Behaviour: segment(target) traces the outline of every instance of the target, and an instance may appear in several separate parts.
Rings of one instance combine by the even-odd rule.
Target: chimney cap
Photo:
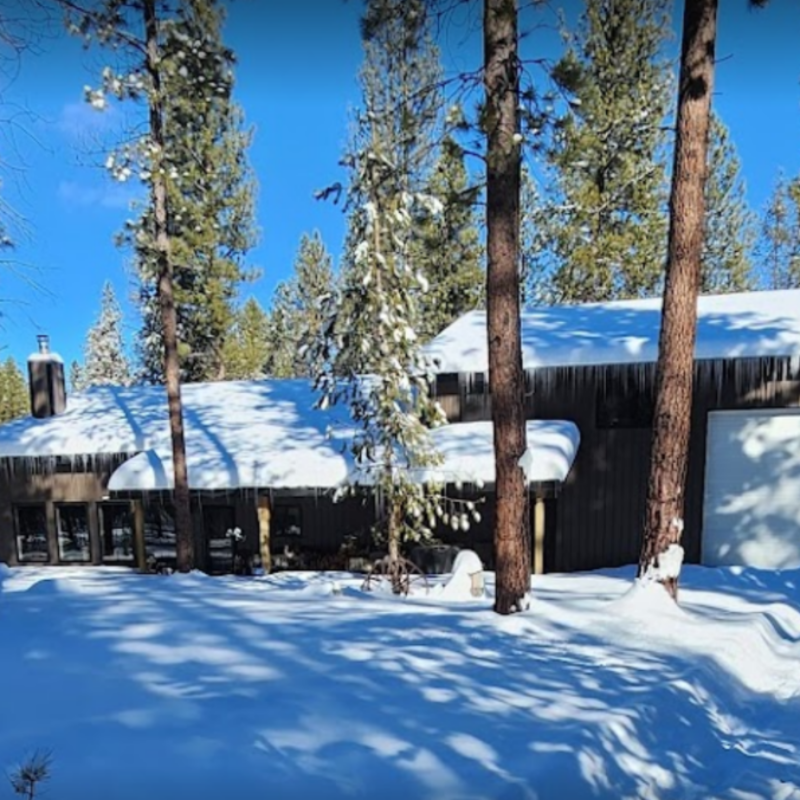
[[[28,359],[28,362],[47,361],[59,363],[63,363],[63,359],[56,353],[50,351],[50,338],[48,334],[37,334],[37,351],[31,354]]]

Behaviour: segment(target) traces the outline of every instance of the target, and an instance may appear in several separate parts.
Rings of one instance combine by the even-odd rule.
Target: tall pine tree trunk
[[[189,490],[181,396],[177,325],[177,317],[173,288],[173,275],[168,228],[167,193],[164,175],[157,166],[152,172],[153,217],[158,270],[158,295],[162,321],[164,348],[164,368],[168,405],[174,472],[174,492],[177,562],[177,569],[182,572],[191,571],[194,561]],[[158,159],[163,159],[165,141],[159,58],[158,31],[155,0],[143,0],[143,11],[146,40],[146,63],[152,86],[149,104],[149,116],[150,134]]]
[[[707,168],[708,137],[713,80],[717,6],[719,0],[685,0],[676,134],[670,205],[670,220],[667,267],[658,358],[654,424],[643,543],[638,576],[653,574],[676,600],[682,553],[680,543],[683,526],[684,500],[690,433],[697,306],[704,233],[704,190]]]
[[[494,535],[496,568],[495,612],[505,614],[526,609],[530,584],[530,530],[525,476],[518,462],[527,448],[523,400],[524,392],[520,332],[519,251],[520,143],[515,138],[518,130],[519,74],[516,0],[484,0],[484,50],[487,150],[486,171],[487,193],[487,324],[489,371],[496,469],[496,515]]]

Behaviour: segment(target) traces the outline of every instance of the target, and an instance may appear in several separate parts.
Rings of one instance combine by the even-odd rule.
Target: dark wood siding
[[[552,571],[576,571],[635,563],[638,559],[649,462],[651,428],[637,403],[620,403],[620,399],[639,397],[650,403],[654,384],[654,365],[633,364],[539,369],[527,373],[526,413],[529,419],[573,420],[580,429],[581,444],[575,464],[557,500],[556,509],[548,509],[548,535],[555,541],[548,541],[546,567]],[[697,362],[686,504],[684,543],[688,562],[700,560],[707,420],[709,411],[726,409],[791,407],[800,404],[800,366],[785,359],[764,358]],[[448,416],[452,422],[490,419],[490,398],[483,390],[486,381],[463,375],[459,383],[462,396],[447,401],[456,412]],[[617,403],[613,414],[598,413],[598,404]]]
[[[68,502],[85,503],[88,507],[88,518],[92,549],[92,563],[97,564],[101,561],[97,522],[97,504],[107,496],[106,488],[112,471],[124,460],[124,456],[114,456],[93,461],[62,463],[56,461],[26,462],[24,468],[21,461],[4,460],[0,465],[0,563],[17,564],[14,516],[14,506],[24,504],[45,504],[47,513],[50,564],[58,564],[58,549],[55,528],[55,504]],[[71,471],[61,471],[69,467]]]

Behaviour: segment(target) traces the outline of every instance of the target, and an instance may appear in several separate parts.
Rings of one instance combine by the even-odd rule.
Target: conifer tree
[[[661,584],[672,598],[677,600],[684,550],[681,546],[689,453],[697,323],[697,302],[701,278],[705,221],[705,187],[708,170],[708,148],[715,66],[718,0],[686,0],[684,7],[675,142],[671,182],[668,251],[657,364],[653,427],[642,545],[637,578]],[[750,0],[750,7],[765,6],[768,0]]]
[[[488,361],[495,463],[495,510],[494,543],[496,570],[495,612],[504,615],[526,610],[530,588],[531,552],[529,502],[525,474],[520,463],[527,450],[520,322],[520,197],[522,135],[520,131],[520,75],[518,9],[516,0],[484,0],[483,36],[485,106],[483,120],[486,137],[487,328]]]
[[[751,254],[755,239],[754,216],[747,206],[744,183],[740,175],[740,163],[727,129],[717,114],[712,113],[709,136],[708,175],[705,186],[705,202],[706,210],[701,282],[701,293],[719,293],[751,290],[754,286]]]
[[[0,366],[0,424],[27,415],[30,409],[27,382],[22,372],[13,357],[8,357]]]
[[[166,26],[162,47],[166,67],[163,74],[164,124],[165,145],[170,152],[170,178],[167,182],[167,201],[173,211],[169,221],[182,375],[185,381],[213,380],[222,377],[224,341],[232,327],[240,284],[255,276],[245,265],[245,258],[255,241],[254,204],[254,179],[245,155],[253,134],[244,128],[242,111],[232,100],[234,53],[221,42],[223,10],[217,0],[183,0],[178,7],[178,15]],[[138,219],[128,223],[125,239],[135,250],[142,328],[139,338],[143,377],[150,382],[163,382],[163,350],[156,282],[157,269],[151,244],[153,233],[152,208],[146,208]],[[210,88],[200,96],[195,89],[197,81]],[[193,60],[203,52],[202,64]]]
[[[314,383],[320,394],[319,405],[346,404],[357,430],[353,437],[352,455],[361,469],[351,486],[367,485],[382,499],[384,511],[377,530],[387,543],[390,562],[399,563],[403,542],[429,536],[443,513],[441,495],[413,481],[413,471],[439,463],[426,426],[445,423],[444,413],[430,393],[430,377],[416,330],[419,325],[417,295],[426,289],[426,278],[408,262],[411,220],[430,206],[428,197],[408,192],[396,164],[383,155],[376,140],[375,149],[367,149],[354,156],[353,197],[366,200],[351,217],[357,226],[351,229],[358,239],[353,263],[349,265],[340,292],[322,305],[327,317],[320,336],[310,345],[311,358],[318,368]],[[367,379],[352,368],[368,352],[371,368]]]
[[[778,179],[771,198],[764,212],[761,223],[761,233],[758,247],[764,284],[771,289],[800,288],[800,178],[789,182],[782,174]]]
[[[561,302],[599,301],[617,297],[632,297],[653,294],[663,272],[666,253],[665,119],[669,108],[670,70],[661,52],[669,32],[668,0],[586,0],[577,34],[568,36],[569,50],[553,70],[555,81],[570,98],[569,110],[557,121],[553,142],[548,154],[554,186],[547,213],[548,250],[552,263],[554,289]]]
[[[77,360],[73,360],[70,366],[69,375],[69,380],[70,390],[73,392],[81,392],[86,388],[83,375],[83,369],[81,365]]]
[[[520,274],[521,304],[526,307],[546,306],[555,303],[550,265],[546,250],[549,224],[548,210],[528,165],[523,163],[521,170],[520,195]]]
[[[382,501],[384,512],[378,525],[387,543],[390,563],[399,564],[402,542],[428,536],[441,518],[457,526],[468,525],[466,516],[448,514],[451,509],[436,487],[424,487],[413,479],[414,470],[438,463],[427,426],[444,423],[444,414],[430,393],[430,374],[420,348],[420,297],[428,288],[428,279],[414,263],[415,226],[443,209],[441,203],[421,190],[431,145],[419,124],[433,125],[435,117],[434,87],[425,66],[431,62],[423,1],[369,0],[363,21],[365,64],[361,77],[363,100],[356,138],[345,160],[351,172],[347,204],[350,222],[343,275],[336,294],[324,303],[325,320],[320,336],[310,344],[310,358],[317,366],[315,385],[320,393],[320,407],[346,403],[356,428],[351,451],[361,469],[353,484],[368,484]]]
[[[430,217],[420,225],[413,248],[415,265],[426,276],[430,289],[420,297],[420,335],[423,341],[430,340],[461,315],[483,303],[485,278],[482,267],[483,253],[475,204],[477,189],[471,186],[462,151],[452,137],[447,137],[442,144],[437,162],[428,181],[427,192],[442,204],[442,214]]]
[[[226,66],[229,54],[215,38],[201,33],[195,40],[181,34],[181,28],[192,9],[211,0],[110,0],[84,6],[74,0],[58,0],[68,11],[68,29],[83,38],[86,43],[95,42],[113,51],[118,68],[104,67],[100,88],[85,87],[86,100],[95,108],[103,111],[112,99],[142,101],[145,125],[109,155],[105,165],[116,179],[124,181],[136,176],[149,190],[149,206],[141,229],[127,232],[134,236],[138,259],[154,265],[154,285],[160,311],[160,328],[172,450],[177,566],[184,573],[194,565],[193,539],[180,379],[178,317],[176,311],[175,278],[177,268],[189,268],[186,263],[175,258],[182,253],[179,242],[173,249],[173,225],[179,222],[185,209],[176,199],[176,189],[191,192],[192,175],[176,139],[181,126],[173,124],[167,136],[168,110],[177,114],[165,89],[171,77],[180,74],[182,95],[180,108],[196,123],[219,98],[230,95],[231,75]],[[187,135],[190,120],[185,118]]]
[[[84,365],[73,363],[71,371],[71,380],[73,387],[82,390],[93,386],[112,385],[124,386],[131,382],[130,370],[125,351],[122,327],[122,313],[110,282],[106,282],[103,287],[100,312],[97,320],[88,333],[84,348]]]
[[[268,375],[279,378],[308,377],[317,371],[309,361],[312,351],[305,347],[306,343],[317,338],[323,325],[322,303],[334,292],[334,277],[332,259],[326,248],[319,232],[315,231],[310,235],[304,234],[301,239],[292,276],[277,286],[269,317],[267,358],[266,363]]]
[[[267,373],[266,365],[270,355],[269,317],[255,298],[250,297],[241,308],[237,311],[232,330],[226,339],[224,351],[224,368],[226,380],[239,380],[264,378]]]

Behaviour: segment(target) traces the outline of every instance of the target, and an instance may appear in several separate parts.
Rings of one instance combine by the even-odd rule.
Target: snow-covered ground
[[[503,619],[491,614],[489,599],[474,600],[452,593],[406,599],[360,592],[358,580],[342,575],[286,573],[264,579],[141,576],[114,569],[6,569],[0,565],[0,768],[10,769],[35,748],[52,750],[54,771],[45,796],[54,800],[159,800],[169,798],[257,800],[363,798],[374,800],[476,798],[498,800],[597,798],[800,799],[800,574],[684,568],[681,609],[671,606],[662,592],[632,591],[630,570],[534,578],[532,609],[523,615]]]

